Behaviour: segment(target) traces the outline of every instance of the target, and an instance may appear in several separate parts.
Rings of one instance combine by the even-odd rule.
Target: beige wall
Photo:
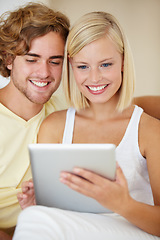
[[[160,0],[77,0],[48,0],[51,7],[59,10],[66,14],[70,19],[72,23],[78,18],[85,13],[91,11],[95,11],[99,10],[106,11],[111,13],[119,20],[127,35],[131,46],[134,58],[137,78],[136,82],[136,86],[135,95],[160,95]]]
[[[127,35],[131,46],[134,58],[137,78],[136,85],[135,96],[140,95],[160,95],[160,0],[77,0],[39,0],[39,2],[45,3],[54,9],[60,10],[68,16],[71,20],[71,24],[78,18],[82,15],[87,12],[100,10],[110,12],[119,20]],[[20,5],[30,1],[31,0],[0,0],[0,13],[1,15],[4,11],[12,9]],[[61,87],[58,94],[62,92]],[[36,2],[36,0],[31,1]],[[1,78],[0,82],[2,82]]]

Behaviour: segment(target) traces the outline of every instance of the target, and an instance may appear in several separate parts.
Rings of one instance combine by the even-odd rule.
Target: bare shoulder
[[[139,126],[139,140],[141,147],[143,153],[144,151],[144,156],[147,157],[148,150],[149,148],[149,152],[152,152],[152,149],[155,149],[156,152],[157,148],[159,148],[160,140],[160,121],[157,119],[145,113],[142,113],[142,114]]]
[[[157,132],[160,127],[160,121],[157,119],[151,116],[144,112],[143,111],[142,116],[140,122],[140,123],[144,128],[148,128],[148,131],[152,130],[152,131],[156,130]]]
[[[47,117],[45,118],[40,127],[38,135],[38,143],[61,143],[63,135],[65,125],[66,115],[66,111],[68,110],[64,110],[60,111],[57,111],[52,113]]]

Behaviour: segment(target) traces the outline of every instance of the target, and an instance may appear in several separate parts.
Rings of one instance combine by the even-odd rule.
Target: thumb
[[[117,162],[116,171],[116,182],[121,185],[123,186],[127,186],[127,182],[124,174],[121,168]]]

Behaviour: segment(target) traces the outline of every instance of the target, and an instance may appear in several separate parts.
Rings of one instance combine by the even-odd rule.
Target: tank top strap
[[[138,144],[138,132],[140,119],[143,112],[143,109],[142,108],[137,106],[136,104],[135,107],[129,123],[126,131],[125,135],[127,135],[127,140],[128,138],[127,142],[130,138],[131,141],[136,141],[134,142]]]
[[[74,126],[75,114],[76,110],[73,108],[69,108],[67,111],[66,116],[66,120],[65,127],[64,131],[63,136],[62,144],[70,144],[72,143],[73,133]]]
[[[117,147],[117,151],[122,150],[124,147],[126,152],[128,147],[129,150],[129,146],[131,146],[137,151],[139,151],[138,136],[138,132],[140,119],[143,112],[143,111],[144,110],[136,105],[133,112],[129,123],[125,133],[120,143]]]

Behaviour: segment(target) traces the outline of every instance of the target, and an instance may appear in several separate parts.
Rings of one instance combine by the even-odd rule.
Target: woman
[[[97,200],[100,204],[114,212],[113,214],[97,215],[93,214],[69,212],[58,209],[48,208],[35,206],[24,210],[20,216],[15,235],[13,239],[43,239],[45,233],[45,239],[123,239],[159,239],[160,233],[160,193],[159,189],[160,175],[160,150],[159,146],[160,138],[160,122],[144,113],[142,109],[131,104],[134,90],[134,69],[129,45],[125,36],[118,22],[112,15],[102,12],[94,12],[85,15],[74,25],[69,34],[66,46],[64,63],[63,76],[64,84],[66,91],[66,95],[73,108],[51,114],[42,124],[38,136],[38,143],[112,143],[116,145],[117,165],[116,176],[116,180],[113,182],[87,170],[76,168],[72,171],[80,176],[62,171],[60,181],[72,189]],[[31,181],[25,185],[27,192],[19,197],[20,203],[23,208],[33,204],[33,185]],[[37,233],[36,225],[33,224],[37,221],[41,234]],[[71,117],[73,120],[73,126],[70,121]]]

